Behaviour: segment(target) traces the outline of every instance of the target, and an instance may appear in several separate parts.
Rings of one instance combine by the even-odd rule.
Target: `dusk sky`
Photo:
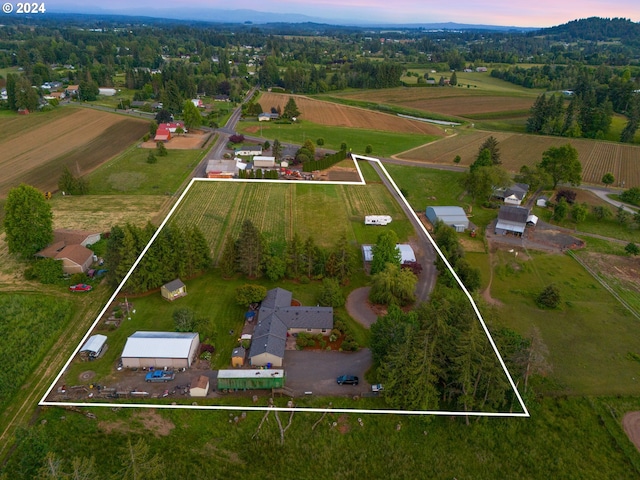
[[[53,0],[46,3],[50,11],[81,11],[85,13],[98,13],[109,12],[125,14],[144,14],[157,17],[191,16],[196,19],[203,19],[206,9],[236,10],[247,9],[262,12],[300,14],[348,23],[360,24],[371,22],[398,23],[431,23],[446,22],[531,27],[544,27],[558,25],[574,19],[596,16],[603,17],[624,17],[636,22],[640,21],[640,0],[539,0],[535,1],[511,0],[490,0],[486,1],[470,0],[421,1],[417,0],[245,0],[220,0],[112,0],[100,3],[94,8],[78,0]]]

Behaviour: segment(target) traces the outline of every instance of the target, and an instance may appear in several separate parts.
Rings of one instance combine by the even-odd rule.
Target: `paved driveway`
[[[307,392],[311,392],[315,395],[354,395],[370,390],[370,385],[364,380],[364,374],[370,367],[372,363],[372,357],[369,349],[362,349],[357,352],[313,351],[286,351],[283,367],[286,373],[286,387],[292,389],[295,396],[303,395]],[[355,375],[361,380],[358,386],[346,385],[337,385],[336,378],[342,374]]]

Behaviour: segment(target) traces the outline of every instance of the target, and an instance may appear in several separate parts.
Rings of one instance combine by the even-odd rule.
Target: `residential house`
[[[60,229],[54,231],[54,239],[53,243],[35,254],[41,258],[51,258],[62,261],[64,273],[70,274],[81,273],[86,273],[91,266],[94,260],[94,253],[87,247],[100,240],[100,233],[87,232],[75,230],[70,230]]]
[[[79,85],[70,85],[66,87],[65,92],[67,96],[72,96],[70,97],[77,96],[79,92]]]
[[[246,146],[248,147],[243,147],[235,150],[234,153],[236,157],[239,156],[251,156],[262,155],[262,146]]]
[[[529,185],[521,183],[516,183],[508,188],[504,188],[494,189],[493,196],[504,201],[505,204],[510,205],[521,205],[521,204],[529,190]]]
[[[287,336],[301,332],[328,335],[333,327],[333,307],[316,307],[292,306],[292,292],[279,288],[274,289],[269,290],[258,311],[258,322],[255,328],[249,353],[250,362],[252,366],[270,366],[281,367],[285,350]]]
[[[258,116],[258,121],[265,121],[276,120],[280,117],[278,113],[260,113]]]
[[[194,98],[196,99],[191,99],[191,101],[195,107],[200,108],[204,108],[204,105],[201,99],[199,98]]]

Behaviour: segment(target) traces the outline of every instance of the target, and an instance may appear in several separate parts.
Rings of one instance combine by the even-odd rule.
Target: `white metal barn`
[[[258,155],[253,157],[253,164],[254,168],[275,168],[275,156],[266,156]]]
[[[190,332],[158,332],[138,331],[128,337],[122,355],[122,365],[126,368],[146,368],[150,367],[159,368],[186,368],[190,367],[198,352],[200,342],[198,333]]]
[[[383,226],[388,224],[392,222],[392,217],[388,215],[367,215],[369,216],[365,216],[365,225],[383,225]]]

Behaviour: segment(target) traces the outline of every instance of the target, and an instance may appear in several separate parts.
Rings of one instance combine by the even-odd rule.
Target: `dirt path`
[[[377,320],[377,314],[371,309],[368,298],[370,287],[361,287],[351,292],[346,301],[346,308],[349,315],[364,326],[368,328]]]
[[[640,411],[636,411],[632,412],[629,412],[624,415],[622,422],[623,427],[625,432],[631,441],[636,447],[640,452]]]
[[[494,266],[495,268],[494,261],[494,257],[490,248],[489,251],[489,264],[490,268],[489,270],[490,274],[489,281],[487,287],[483,290],[481,294],[486,303],[490,305],[502,305],[503,303],[499,300],[492,297],[490,292],[491,290],[493,276]]]

